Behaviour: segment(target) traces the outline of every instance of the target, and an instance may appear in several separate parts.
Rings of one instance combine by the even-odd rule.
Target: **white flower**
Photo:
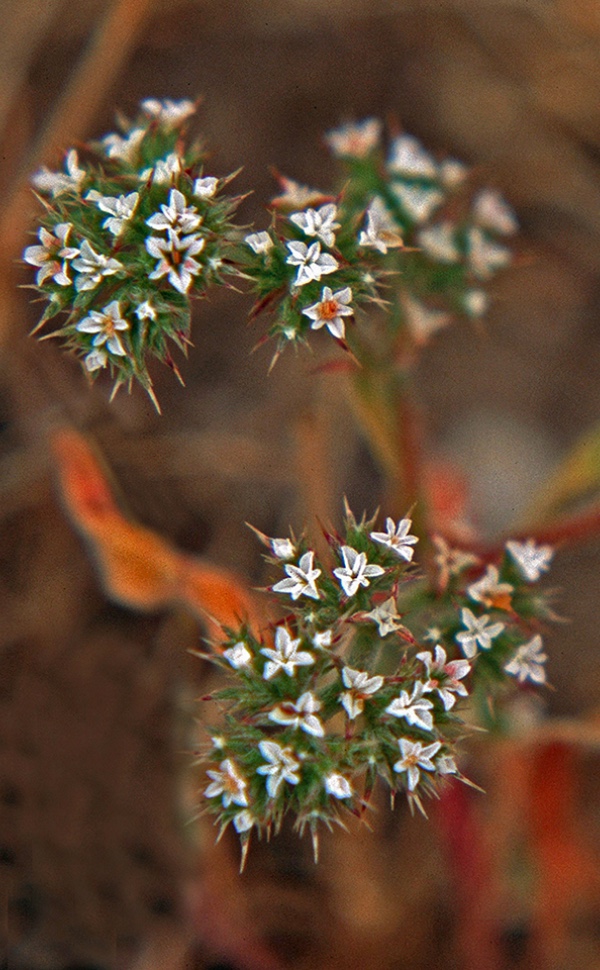
[[[244,242],[257,254],[265,254],[273,247],[273,241],[269,233],[265,231],[254,233],[252,233],[246,236]]]
[[[249,666],[253,658],[252,654],[244,642],[240,641],[230,648],[223,651],[223,655],[235,670]]]
[[[552,547],[547,545],[537,546],[534,540],[530,539],[525,542],[508,541],[505,546],[525,579],[530,582],[535,582],[540,579],[541,575],[549,570],[554,551]]]
[[[412,519],[405,518],[399,521],[397,527],[392,518],[386,517],[386,533],[371,532],[370,536],[374,541],[387,546],[400,557],[409,562],[413,559],[414,550],[410,548],[418,542],[418,537],[408,534],[412,524]]]
[[[460,682],[470,671],[470,663],[465,660],[447,661],[446,651],[438,644],[435,648],[435,661],[430,651],[422,651],[415,656],[422,661],[426,669],[428,680],[424,686],[424,693],[436,691],[441,699],[446,711],[450,710],[456,702],[455,694],[462,696],[468,696],[467,687]]]
[[[279,559],[286,560],[293,558],[296,554],[295,546],[289,538],[272,538],[270,541],[270,545],[274,555]]]
[[[301,557],[297,566],[293,564],[287,564],[283,567],[289,578],[280,581],[271,588],[274,592],[288,593],[295,602],[301,594],[319,600],[320,596],[315,580],[321,575],[321,569],[314,569],[314,552],[309,551]]]
[[[429,257],[437,261],[445,263],[455,263],[460,260],[461,254],[456,243],[454,224],[449,221],[445,221],[421,230],[417,237],[417,243]]]
[[[186,206],[187,199],[183,193],[176,189],[172,189],[169,194],[169,205],[161,204],[161,212],[153,214],[145,223],[155,230],[166,231],[170,229],[186,234],[194,232],[200,225],[202,221],[202,217],[198,215],[196,206]]]
[[[373,118],[368,118],[359,122],[349,123],[326,133],[325,140],[335,156],[342,157],[362,158],[369,154],[377,145],[379,141],[382,127],[381,120]]]
[[[340,702],[346,711],[349,719],[353,720],[361,714],[364,709],[364,700],[375,693],[383,686],[384,680],[383,676],[376,676],[370,677],[368,673],[345,666],[342,671],[343,684],[349,689],[340,695]]]
[[[180,237],[174,230],[168,229],[168,239],[152,236],[146,239],[145,246],[150,255],[159,260],[155,270],[149,274],[149,279],[159,279],[166,275],[170,284],[180,292],[184,294],[188,292],[193,282],[193,276],[198,275],[202,270],[202,265],[192,258],[203,250],[206,240],[195,234]]]
[[[516,216],[510,205],[506,202],[498,191],[483,188],[476,196],[473,203],[473,212],[474,220],[482,227],[496,232],[503,235],[513,235],[518,229],[518,224]]]
[[[141,321],[145,319],[156,320],[157,316],[156,310],[153,306],[150,301],[145,301],[138,305],[135,311],[135,316]]]
[[[425,691],[425,685],[418,680],[414,686],[412,696],[406,691],[402,691],[399,697],[393,700],[385,709],[386,713],[398,718],[405,718],[408,724],[429,732],[434,730],[433,717],[430,713],[434,703],[422,696]]]
[[[306,236],[311,237],[315,236],[329,247],[333,247],[335,243],[335,230],[340,229],[340,224],[334,221],[337,214],[337,208],[335,204],[329,203],[317,209],[312,208],[290,215],[290,220],[302,230]]]
[[[220,771],[208,769],[207,774],[213,780],[204,793],[205,797],[211,798],[222,795],[222,803],[224,807],[229,807],[232,803],[242,807],[248,805],[248,798],[246,793],[247,783],[243,777],[238,773],[235,763],[229,758],[220,763]]]
[[[129,323],[121,317],[121,313],[119,301],[113,301],[100,312],[92,311],[75,326],[78,331],[95,335],[92,344],[95,349],[104,345],[110,353],[116,356],[126,356],[126,351],[122,344],[117,331],[124,331],[129,329]],[[97,368],[85,364],[89,370]]]
[[[238,834],[242,834],[247,832],[256,824],[256,820],[252,813],[248,810],[244,810],[236,814],[233,819],[233,824],[235,829]]]
[[[133,215],[139,201],[139,192],[133,192],[127,195],[121,195],[117,197],[103,196],[99,193],[93,191],[87,194],[86,198],[95,202],[98,208],[102,211],[110,214],[110,217],[102,222],[103,227],[109,230],[115,237],[121,233],[126,223]]]
[[[316,633],[312,638],[313,645],[318,649],[326,649],[332,646],[333,632],[330,628]]]
[[[146,181],[152,178],[153,184],[167,184],[172,183],[175,177],[182,173],[183,167],[183,160],[181,156],[175,153],[170,153],[163,159],[155,161],[153,167],[145,170],[139,176],[140,180]]]
[[[302,694],[296,702],[286,701],[274,708],[269,714],[269,719],[276,723],[301,729],[312,736],[323,737],[325,733],[323,725],[315,713],[321,709],[321,703],[311,691]]]
[[[389,634],[405,628],[403,626],[401,622],[401,618],[397,611],[395,599],[390,596],[386,601],[376,607],[370,612],[364,615],[377,624],[378,628],[379,636],[383,638]]]
[[[270,659],[264,666],[263,678],[268,681],[281,670],[289,676],[294,676],[296,667],[314,664],[314,658],[310,652],[297,650],[302,640],[298,638],[293,640],[286,627],[280,626],[276,628],[275,639],[275,649],[267,648],[261,649],[261,653]]]
[[[470,267],[475,275],[480,279],[484,280],[488,279],[499,269],[509,264],[512,258],[511,253],[507,248],[489,240],[481,229],[473,227],[467,232],[468,254]]]
[[[436,549],[436,553],[434,557],[434,561],[439,569],[439,585],[444,591],[448,584],[450,577],[457,575],[464,570],[480,562],[475,555],[458,549],[451,548],[445,540],[441,536],[435,535],[431,538]]]
[[[511,584],[499,581],[499,573],[497,567],[488,564],[485,574],[476,582],[467,587],[466,593],[472,600],[483,603],[486,607],[494,607],[502,609],[509,609],[513,588]]]
[[[381,566],[367,563],[366,553],[360,553],[351,547],[344,545],[341,549],[344,566],[334,569],[333,573],[338,579],[346,596],[353,596],[360,586],[367,587],[371,584],[369,579],[383,575],[385,571]]]
[[[195,103],[188,99],[184,99],[176,101],[169,99],[162,100],[150,98],[146,99],[141,102],[141,107],[144,113],[159,123],[167,131],[177,127],[190,116],[195,113],[196,107]]]
[[[103,349],[94,349],[88,353],[84,359],[84,364],[88,373],[105,367],[108,361],[108,355]]]
[[[435,188],[423,188],[416,186],[398,183],[391,186],[393,191],[407,215],[416,223],[426,222],[431,215],[444,199],[443,193]]]
[[[464,294],[463,301],[464,310],[470,317],[478,317],[483,315],[486,311],[488,307],[489,301],[487,294],[482,290],[473,289],[468,291]]]
[[[466,627],[466,632],[458,632],[455,638],[460,645],[465,656],[471,658],[476,655],[478,646],[486,651],[492,647],[492,640],[498,636],[506,626],[500,622],[489,625],[490,618],[487,614],[477,618],[470,609],[464,607],[461,611],[462,624]]]
[[[78,193],[81,185],[86,176],[86,171],[78,167],[78,155],[76,150],[70,150],[66,157],[65,164],[66,172],[52,172],[45,166],[32,177],[32,184],[42,192],[50,193],[54,198],[66,192]]]
[[[78,258],[74,259],[72,265],[78,274],[75,279],[75,288],[79,291],[86,291],[94,288],[101,282],[104,277],[120,272],[124,267],[118,260],[96,253],[88,241],[84,240],[81,245],[80,252]]]
[[[519,647],[514,657],[504,668],[506,672],[517,677],[518,681],[522,683],[528,679],[540,685],[546,682],[546,673],[543,665],[548,656],[543,652],[541,635],[536,634],[531,640]]]
[[[360,232],[358,242],[364,248],[374,248],[385,255],[391,248],[401,248],[404,244],[398,228],[391,214],[380,197],[376,196],[369,205],[366,211],[366,228]]]
[[[320,280],[322,276],[334,272],[339,268],[339,264],[335,258],[328,254],[321,254],[320,245],[318,241],[308,246],[301,242],[294,241],[286,243],[290,253],[285,263],[298,267],[294,285],[299,287],[315,280]]]
[[[266,786],[269,797],[275,798],[283,782],[295,785],[301,780],[297,772],[301,765],[293,756],[292,747],[283,748],[277,742],[269,741],[261,741],[258,746],[263,758],[269,763],[257,768],[257,774],[267,775]]]
[[[414,791],[420,781],[420,769],[431,772],[435,771],[436,767],[432,760],[442,746],[440,741],[425,746],[419,741],[411,741],[403,737],[398,742],[402,758],[393,765],[394,772],[400,773],[407,772],[409,791]]]
[[[341,773],[333,772],[324,777],[324,786],[327,793],[340,800],[352,797],[352,788],[348,780]]]
[[[125,138],[115,133],[105,136],[102,140],[106,155],[111,158],[115,158],[128,163],[133,162],[136,157],[140,145],[146,133],[146,129],[140,128],[133,128]]]
[[[68,237],[72,228],[72,223],[60,223],[53,226],[54,235],[45,228],[40,228],[38,236],[42,245],[34,245],[26,248],[23,255],[24,260],[31,265],[39,267],[36,277],[36,285],[40,285],[49,277],[62,286],[70,285],[71,281],[67,272],[66,261],[79,255],[79,249],[67,246]]]
[[[441,775],[456,774],[458,770],[454,757],[450,755],[441,755],[435,763],[435,768]]]
[[[281,175],[276,176],[283,190],[282,194],[272,199],[272,204],[277,207],[286,208],[302,208],[323,202],[326,197],[324,193],[320,191],[301,184],[296,181]]]
[[[343,317],[353,315],[353,310],[350,305],[352,298],[352,290],[348,287],[334,292],[328,287],[323,287],[321,296],[321,300],[310,306],[302,309],[302,313],[312,319],[311,328],[315,330],[319,329],[325,325],[332,335],[339,339],[343,339],[345,335],[345,326]]]
[[[442,161],[439,165],[439,175],[441,183],[448,189],[454,189],[461,185],[465,180],[468,174],[468,169],[466,165],[458,160],[450,158]]]
[[[389,170],[396,174],[407,176],[431,178],[436,178],[438,173],[436,164],[432,156],[428,154],[416,137],[405,134],[394,139],[391,148],[391,153],[388,163]]]
[[[440,628],[436,626],[433,626],[428,629],[423,638],[423,639],[431,642],[436,643],[442,638],[443,634]]]
[[[402,304],[408,326],[416,343],[421,346],[425,345],[434,334],[448,325],[452,320],[452,315],[447,312],[429,307],[415,298],[405,294],[402,298]]]
[[[216,194],[219,179],[215,177],[206,176],[195,180],[193,188],[193,194],[199,198],[203,199],[212,198]]]

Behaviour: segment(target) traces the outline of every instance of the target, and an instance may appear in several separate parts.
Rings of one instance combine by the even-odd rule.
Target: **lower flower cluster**
[[[308,826],[317,845],[318,824],[344,823],[344,814],[363,815],[378,778],[424,813],[423,797],[434,795],[448,775],[466,781],[458,766],[457,742],[473,718],[473,698],[483,692],[488,699],[525,683],[543,684],[545,676],[540,624],[550,615],[544,597],[529,588],[548,568],[553,550],[531,542],[509,542],[498,564],[482,563],[472,554],[451,549],[437,537],[426,577],[412,563],[417,538],[410,533],[411,521],[387,519],[385,532],[374,529],[374,521],[358,521],[348,511],[343,535],[327,535],[332,559],[321,564],[303,540],[260,537],[269,548],[268,560],[283,569],[285,577],[271,585],[271,592],[292,611],[260,636],[245,626],[231,634],[213,658],[227,673],[227,685],[210,696],[221,705],[222,717],[201,757],[210,781],[203,793],[203,809],[214,816],[222,829],[231,823],[240,836],[245,854],[251,832],[276,833],[286,815],[291,814],[300,833]]]

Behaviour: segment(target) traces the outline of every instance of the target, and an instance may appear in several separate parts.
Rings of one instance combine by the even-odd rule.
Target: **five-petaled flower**
[[[227,808],[232,804],[244,807],[249,804],[246,792],[247,784],[246,780],[240,775],[234,762],[229,758],[220,763],[219,770],[208,770],[207,774],[213,780],[206,789],[204,793],[205,797],[212,798],[221,795],[223,806]]]
[[[260,652],[268,658],[263,671],[263,678],[268,681],[281,670],[289,676],[295,676],[295,667],[315,664],[314,658],[310,652],[298,650],[301,640],[300,638],[292,638],[288,629],[283,626],[277,626],[275,634],[275,649],[267,648],[262,648]]]
[[[467,595],[474,601],[483,603],[487,607],[493,607],[498,609],[509,610],[511,606],[511,599],[513,591],[513,586],[506,582],[500,582],[498,568],[492,565],[488,565],[485,574],[478,580],[466,588]]]
[[[394,597],[389,597],[386,601],[374,607],[373,610],[365,614],[365,618],[369,618],[378,625],[379,636],[383,638],[389,634],[400,630],[407,631],[401,622],[401,618],[397,611],[396,603]]]
[[[124,269],[122,263],[115,259],[96,252],[90,244],[87,239],[83,239],[80,249],[79,255],[71,264],[78,274],[75,279],[75,287],[77,291],[85,291],[93,289],[101,282],[104,277],[116,274]]]
[[[429,732],[433,730],[433,718],[431,711],[433,703],[423,696],[427,686],[418,680],[414,685],[412,695],[403,690],[398,698],[394,699],[385,709],[386,713],[398,718],[404,718],[408,724]]]
[[[424,693],[436,691],[441,700],[446,711],[450,710],[456,702],[455,694],[462,696],[468,696],[467,688],[461,681],[470,673],[470,663],[465,660],[457,660],[448,662],[446,652],[439,644],[435,646],[435,659],[429,651],[424,651],[417,654],[417,658],[422,661],[426,669],[428,679],[424,686]]]
[[[149,279],[159,279],[166,275],[170,284],[182,294],[188,293],[193,281],[193,277],[199,274],[202,270],[202,265],[193,258],[203,250],[205,243],[205,239],[196,234],[181,236],[174,229],[167,229],[168,239],[163,239],[156,236],[150,236],[144,243],[149,254],[159,260],[154,271],[149,274]]]
[[[94,201],[100,210],[110,215],[101,225],[107,229],[116,236],[122,232],[126,223],[132,218],[139,201],[139,192],[134,192],[116,197],[110,196],[104,196],[96,190],[92,190],[86,194],[86,200]]]
[[[336,271],[340,267],[338,262],[331,254],[321,253],[321,244],[317,241],[308,246],[304,243],[297,241],[286,242],[290,254],[286,259],[286,263],[298,267],[293,286],[299,287],[316,280],[320,280],[322,276]]]
[[[535,634],[533,638],[519,647],[514,657],[505,665],[504,670],[515,677],[521,683],[528,679],[537,684],[543,684],[546,680],[546,672],[544,666],[547,656],[543,651],[541,635]]]
[[[295,701],[284,701],[269,712],[269,719],[275,723],[301,729],[312,736],[323,737],[325,732],[323,725],[315,713],[321,709],[321,703],[311,691],[306,691]]]
[[[363,712],[365,699],[377,692],[383,685],[385,679],[381,676],[370,676],[369,673],[348,667],[344,667],[342,671],[342,678],[344,685],[349,689],[340,695],[340,702],[344,708],[350,720],[354,720]]]
[[[121,317],[121,311],[119,301],[113,301],[101,311],[92,311],[75,326],[78,331],[84,333],[93,334],[92,347],[96,349],[85,358],[86,368],[90,371],[95,370],[105,365],[107,358],[105,350],[98,350],[104,347],[114,356],[123,357],[127,353],[117,332],[129,329],[129,323]]]
[[[193,193],[196,197],[204,199],[211,198],[216,194],[218,185],[218,178],[209,176],[205,176],[194,180]]]
[[[488,650],[492,647],[492,640],[498,636],[505,629],[504,624],[500,622],[490,623],[490,617],[486,614],[477,618],[469,608],[462,608],[461,613],[461,618],[466,630],[457,633],[455,638],[460,645],[465,657],[473,658],[476,654],[478,645],[481,649]]]
[[[337,208],[335,204],[329,203],[317,209],[309,208],[302,212],[298,212],[290,215],[290,220],[301,229],[306,236],[315,237],[331,248],[335,243],[335,230],[340,229],[340,224],[336,222]]]
[[[267,763],[257,768],[257,774],[266,775],[266,788],[270,797],[275,798],[284,782],[295,786],[301,780],[298,771],[301,765],[293,756],[293,751],[291,747],[283,747],[276,742],[264,740],[258,744],[260,752]]]
[[[393,766],[394,771],[398,773],[406,772],[408,779],[408,788],[411,793],[415,790],[420,780],[420,769],[430,772],[436,771],[436,766],[432,760],[438,752],[442,746],[441,742],[437,741],[425,746],[421,741],[412,741],[406,738],[400,738],[398,744],[402,757]]]
[[[353,310],[350,304],[352,300],[352,291],[349,287],[333,292],[328,286],[323,287],[320,301],[302,309],[302,313],[312,319],[311,328],[315,330],[325,326],[333,336],[339,339],[343,339],[345,335],[345,325],[343,317],[353,315]]]
[[[418,542],[418,537],[409,534],[412,523],[410,519],[406,518],[402,519],[396,525],[392,518],[386,517],[386,532],[371,532],[370,536],[373,540],[390,548],[395,554],[409,562],[413,559],[414,552],[413,546]]]
[[[267,253],[273,246],[273,240],[267,231],[261,231],[260,232],[252,233],[246,236],[244,240],[249,247],[258,255]]]
[[[39,287],[49,276],[61,286],[67,286],[71,284],[67,269],[67,261],[79,255],[79,249],[66,245],[72,228],[72,223],[60,223],[53,226],[54,235],[44,227],[40,228],[38,235],[41,245],[34,245],[26,248],[23,255],[24,260],[31,265],[39,267],[36,277],[36,283]]]
[[[340,550],[345,566],[334,569],[333,573],[338,579],[346,596],[353,596],[357,591],[359,586],[368,587],[371,579],[382,575],[386,572],[382,567],[376,564],[368,564],[365,552],[360,553],[352,547],[343,545]]]
[[[176,189],[170,189],[168,204],[161,204],[161,211],[154,214],[145,221],[153,230],[164,231],[171,229],[184,234],[192,233],[200,226],[202,219],[195,206],[186,206],[187,200],[184,194]]]
[[[359,233],[359,245],[364,248],[374,248],[381,253],[386,254],[390,248],[401,248],[404,244],[398,228],[391,214],[386,207],[382,199],[377,196],[372,200],[366,211],[366,228]]]
[[[554,551],[552,547],[548,545],[537,546],[534,540],[530,539],[525,542],[507,541],[506,547],[521,573],[528,582],[535,582],[540,579],[541,575],[549,570]]]
[[[223,651],[223,655],[228,661],[234,669],[248,668],[250,666],[253,656],[251,652],[243,641],[239,641],[229,648]]]
[[[320,599],[320,594],[315,581],[321,574],[321,569],[314,569],[314,552],[308,550],[300,559],[298,565],[289,563],[283,566],[288,578],[280,581],[272,587],[273,591],[289,594],[294,601],[302,595],[315,599]]]

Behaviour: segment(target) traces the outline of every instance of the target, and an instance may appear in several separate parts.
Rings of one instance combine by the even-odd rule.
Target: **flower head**
[[[328,254],[321,254],[320,242],[316,241],[309,246],[301,242],[291,241],[286,244],[290,252],[285,263],[299,267],[294,282],[294,286],[299,287],[316,280],[320,280],[322,276],[336,271],[339,267],[338,261],[332,256]]]
[[[319,329],[325,325],[332,335],[339,339],[343,339],[345,335],[345,326],[343,317],[353,315],[353,310],[350,305],[352,298],[352,290],[348,287],[334,292],[328,287],[323,287],[320,301],[308,307],[302,309],[302,313],[312,319],[311,328],[315,330]]]
[[[373,540],[390,548],[395,554],[409,562],[413,559],[414,551],[413,547],[418,541],[418,537],[408,534],[412,524],[412,520],[407,518],[402,519],[396,524],[389,516],[386,520],[386,532],[371,532],[370,536]]]
[[[288,593],[294,601],[302,595],[315,599],[320,599],[320,594],[315,581],[321,574],[321,569],[314,569],[314,552],[309,551],[301,557],[297,566],[290,563],[283,566],[288,578],[280,581],[272,587],[274,592]]]
[[[525,542],[507,541],[506,547],[521,573],[528,582],[535,582],[539,580],[542,574],[548,571],[554,554],[553,548],[548,545],[537,546],[534,540],[530,539]]]
[[[499,622],[490,624],[490,618],[488,614],[477,618],[469,608],[462,608],[461,613],[462,622],[467,631],[457,633],[456,638],[465,656],[470,658],[475,657],[478,645],[481,649],[488,650],[492,647],[492,640],[498,636],[505,628],[503,623]]]
[[[547,656],[543,651],[541,635],[536,634],[532,639],[520,646],[511,661],[506,664],[504,668],[506,672],[514,676],[521,683],[528,679],[537,684],[543,684],[546,680],[546,672],[544,666]]]
[[[267,763],[257,768],[257,774],[267,775],[266,786],[269,797],[275,798],[284,782],[293,785],[298,784],[300,777],[298,773],[301,764],[293,757],[292,747],[283,747],[275,741],[260,741],[258,746],[261,754]]]
[[[340,229],[340,224],[334,221],[337,214],[337,208],[335,204],[329,203],[317,209],[309,208],[302,212],[298,212],[290,215],[290,220],[302,230],[306,236],[311,237],[315,236],[329,247],[333,247],[335,243],[335,230]]]
[[[247,783],[244,778],[240,775],[234,762],[229,758],[220,763],[220,771],[214,770],[207,771],[208,776],[213,780],[203,793],[206,797],[210,798],[222,795],[222,802],[224,807],[229,807],[232,803],[239,806],[248,806],[248,798],[246,793]]]
[[[310,652],[297,650],[302,640],[298,638],[293,639],[288,629],[283,626],[278,626],[275,635],[275,649],[263,648],[260,652],[268,658],[263,671],[263,678],[268,681],[281,670],[289,676],[294,676],[296,667],[315,664],[314,658]]]
[[[368,563],[365,553],[359,553],[351,547],[344,545],[341,549],[344,566],[334,569],[333,573],[339,580],[345,594],[349,597],[354,595],[360,586],[367,587],[371,584],[369,579],[383,575],[385,571],[381,566]]]
[[[434,772],[437,768],[432,760],[443,745],[439,741],[426,745],[419,741],[412,741],[406,738],[400,738],[398,744],[402,757],[393,766],[394,771],[398,773],[407,773],[408,781],[408,788],[411,792],[415,790],[420,780],[420,770]]]
[[[296,702],[286,701],[274,708],[269,714],[269,720],[279,724],[299,728],[311,735],[318,737],[323,737],[325,733],[324,728],[316,713],[321,707],[321,703],[312,692],[308,691],[302,694]]]

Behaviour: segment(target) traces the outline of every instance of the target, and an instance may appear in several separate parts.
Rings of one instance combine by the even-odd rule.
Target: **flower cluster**
[[[223,709],[223,722],[211,730],[211,743],[201,757],[211,781],[203,791],[204,810],[214,815],[222,829],[231,823],[241,837],[245,853],[251,832],[277,832],[286,813],[294,815],[299,832],[309,827],[316,845],[318,823],[343,822],[344,811],[362,816],[377,778],[424,812],[423,797],[434,794],[448,775],[465,780],[458,767],[456,745],[473,716],[472,699],[483,691],[488,700],[495,689],[545,681],[544,656],[539,626],[547,613],[544,597],[529,588],[548,568],[553,550],[527,542],[510,542],[500,562],[482,564],[475,556],[450,549],[442,539],[436,539],[430,569],[421,575],[413,561],[417,537],[411,533],[411,519],[386,520],[384,531],[363,517],[359,523],[347,509],[343,534],[327,535],[331,561],[320,561],[303,539],[271,539],[259,533],[270,554],[267,559],[285,573],[269,589],[287,615],[260,636],[246,626],[231,633],[214,659],[228,674],[228,685],[211,696]]]
[[[63,171],[56,172],[43,168],[32,178],[45,210],[36,244],[25,248],[24,261],[37,268],[36,286],[48,302],[39,327],[58,316],[60,324],[51,334],[59,337],[82,359],[87,373],[94,375],[107,367],[116,380],[116,387],[137,378],[151,394],[151,382],[147,367],[147,357],[155,356],[175,368],[167,343],[172,340],[184,353],[190,341],[190,297],[202,295],[210,284],[222,282],[231,268],[226,261],[235,235],[230,219],[239,200],[222,193],[229,179],[218,179],[202,172],[203,153],[197,144],[185,147],[185,124],[197,107],[191,101],[142,101],[139,116],[134,122],[122,121],[122,130],[85,147],[83,159],[75,150],[68,151]]]

